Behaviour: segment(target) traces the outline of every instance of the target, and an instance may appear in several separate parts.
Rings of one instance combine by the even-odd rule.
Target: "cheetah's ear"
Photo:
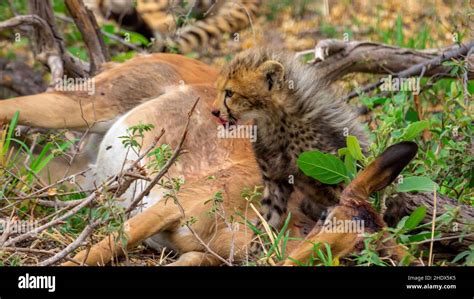
[[[268,86],[268,87],[269,92],[275,86],[280,86],[283,81],[284,75],[284,68],[282,64],[277,61],[273,60],[269,60],[261,64],[258,69],[262,74]]]
[[[393,145],[388,148],[378,157],[361,172],[356,177],[345,189],[340,200],[350,200],[351,197],[355,197],[361,199],[367,198],[373,192],[381,190],[391,183],[400,173],[403,169],[416,155],[418,148],[418,146],[413,142],[404,141]]]

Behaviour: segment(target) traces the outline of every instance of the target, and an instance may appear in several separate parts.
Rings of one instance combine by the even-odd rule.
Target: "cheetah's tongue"
[[[228,121],[222,118],[223,117],[218,117],[220,123],[225,126],[228,122]]]
[[[226,127],[235,125],[236,123],[236,121],[232,120],[226,120],[221,117],[218,117],[219,121],[222,125]]]

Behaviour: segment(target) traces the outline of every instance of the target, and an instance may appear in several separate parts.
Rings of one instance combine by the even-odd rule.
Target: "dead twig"
[[[11,220],[10,222],[11,217],[9,217],[6,222],[6,224],[3,230],[3,232],[1,236],[0,237],[0,247],[2,247],[5,242],[8,238],[10,234],[11,230]]]
[[[157,136],[151,146],[125,171],[108,179],[105,184],[104,184],[88,197],[84,199],[75,207],[65,214],[57,218],[26,234],[22,235],[10,240],[5,246],[16,243],[42,231],[59,223],[78,212],[82,208],[90,203],[104,192],[111,192],[115,191],[115,196],[119,196],[124,193],[132,182],[141,177],[133,174],[132,170],[136,168],[141,159],[143,159],[156,145],[164,133],[164,128],[158,137]],[[74,241],[52,257],[39,263],[40,266],[46,266],[51,265],[65,258],[70,253],[79,247],[84,245],[84,240],[93,232],[95,228],[108,222],[109,220],[97,219],[88,224]]]
[[[86,8],[82,1],[70,0],[66,0],[65,3],[76,25],[81,33],[88,50],[89,56],[91,62],[90,64],[89,75],[93,75],[97,73],[103,63],[104,63],[110,59],[98,25],[92,12]]]
[[[3,245],[3,247],[13,246],[14,244],[25,240],[29,238],[34,236],[44,230],[56,225],[75,214],[81,209],[89,204],[93,202],[100,193],[101,192],[97,191],[90,195],[84,200],[79,204],[66,213],[55,219],[47,223],[28,232],[20,235],[14,238],[7,240]]]
[[[117,42],[126,46],[127,47],[140,53],[145,53],[144,49],[132,43],[126,41],[122,38],[121,37],[114,34],[112,34],[106,31],[101,29],[101,33],[108,38],[109,38]],[[55,17],[65,22],[71,23],[75,23],[73,19],[68,17],[61,14],[55,14]]]
[[[52,255],[56,254],[56,252],[45,250],[31,248],[13,247],[4,247],[0,249],[0,251],[13,252],[30,253],[37,254],[41,254]],[[78,265],[81,265],[81,263],[72,258],[66,257],[65,258],[65,259]]]
[[[61,50],[55,40],[53,32],[45,20],[36,15],[20,15],[22,16],[17,16],[3,22],[0,22],[0,30],[8,29],[24,25],[34,26],[39,33],[43,36],[44,43],[41,52],[36,53],[36,58],[41,62],[50,68],[52,76],[52,82],[55,82],[63,76],[63,64]]]
[[[37,0],[29,0],[28,3],[30,13],[38,16],[46,22],[53,33],[54,37],[53,41],[57,44],[61,51],[62,57],[61,57],[64,64],[64,70],[67,75],[74,77],[87,77],[89,74],[90,67],[89,63],[85,62],[69,53],[62,37],[55,24],[53,8],[52,9],[51,1]],[[44,38],[39,32],[35,30],[31,37],[34,46],[39,49],[40,53],[45,42],[50,42],[50,40],[44,40]]]
[[[97,219],[87,225],[76,239],[76,240],[67,246],[62,250],[54,255],[54,256],[47,259],[38,264],[38,266],[48,266],[53,264],[63,259],[71,252],[83,245],[84,240],[94,231],[94,229],[102,223],[102,219]]]
[[[433,246],[434,242],[433,242],[435,231],[436,212],[437,208],[437,199],[436,188],[434,189],[433,198],[433,214],[432,218],[431,235],[431,240],[430,244],[429,255],[428,266],[432,266],[433,258]]]
[[[124,164],[120,173],[120,176],[125,176],[133,178],[134,180],[139,179],[144,179],[148,181],[152,181],[151,180],[139,174],[133,174],[132,170],[138,167],[141,160],[145,158],[151,150],[153,150],[156,146],[163,135],[164,135],[165,131],[166,130],[162,129],[159,135],[155,137],[155,138],[148,148],[135,160],[133,164],[126,169],[124,170],[123,168]],[[127,190],[130,184],[129,184],[125,186],[121,186],[121,189],[124,189],[123,193]],[[128,208],[126,212],[127,214],[128,212]],[[114,195],[117,196],[117,194]]]

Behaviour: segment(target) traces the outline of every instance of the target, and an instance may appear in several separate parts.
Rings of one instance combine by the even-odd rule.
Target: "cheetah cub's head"
[[[219,119],[219,122],[225,126],[235,124],[239,121],[245,121],[262,117],[268,117],[278,108],[282,94],[284,84],[285,72],[284,66],[280,62],[268,58],[264,55],[259,56],[259,52],[244,52],[235,57],[231,63],[224,67],[216,83],[217,91],[217,97],[213,106],[212,114]]]

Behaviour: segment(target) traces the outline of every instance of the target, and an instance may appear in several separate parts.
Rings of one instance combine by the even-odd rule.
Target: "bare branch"
[[[53,264],[63,259],[71,252],[83,245],[84,240],[92,233],[97,226],[101,224],[101,219],[98,219],[87,225],[76,239],[76,240],[71,243],[62,250],[53,256],[45,260],[38,264],[38,266],[48,266]]]
[[[52,255],[56,254],[55,252],[46,250],[36,249],[31,248],[13,247],[4,247],[0,249],[2,250],[0,251],[17,252],[27,253],[42,254]],[[81,263],[71,258],[67,257],[65,257],[65,259],[75,264],[80,265],[81,265]]]
[[[66,206],[75,206],[71,210],[57,218],[37,228],[19,236],[11,239],[3,243],[3,247],[11,246],[11,245],[24,240],[35,235],[44,230],[56,225],[75,214],[84,207],[90,204],[104,192],[114,193],[115,196],[120,196],[127,190],[131,183],[137,179],[142,179],[142,176],[136,174],[131,171],[137,168],[138,163],[154,148],[164,133],[164,128],[158,137],[157,136],[151,146],[129,167],[124,171],[107,179],[105,183],[86,198],[84,199],[74,201],[73,204]],[[94,230],[98,226],[107,223],[109,219],[104,220],[100,219],[97,219],[88,224],[74,242],[73,242],[52,257],[40,263],[39,266],[45,266],[53,264],[67,257],[67,255],[79,247],[84,245],[84,241]],[[52,204],[56,204],[56,202],[51,202]],[[42,202],[46,203],[47,201]]]
[[[36,58],[41,62],[49,66],[52,76],[52,82],[62,77],[63,73],[63,66],[61,50],[55,40],[54,34],[48,24],[43,19],[36,15],[20,15],[22,16],[17,16],[3,22],[0,22],[0,30],[3,30],[20,26],[21,25],[25,25],[34,26],[39,34],[43,37],[42,40],[41,46],[39,46],[40,52],[36,53]]]
[[[395,77],[400,78],[405,78],[415,76],[427,76],[432,73],[439,79],[450,76],[450,68],[444,67],[441,66],[443,62],[454,59],[458,59],[464,57],[470,50],[474,48],[474,40],[464,45],[462,45],[458,48],[447,51],[442,53],[441,55],[418,64],[412,66],[396,74]],[[374,90],[384,82],[379,81],[378,82],[370,84],[364,87],[358,91],[353,91],[343,98],[346,101],[350,99],[358,96],[358,94],[368,92]],[[474,72],[466,72],[467,77],[474,77]]]
[[[87,9],[82,1],[72,0],[66,0],[65,3],[76,25],[81,33],[88,50],[91,63],[90,70],[90,75],[96,74],[102,64],[109,60],[109,56],[104,42],[101,35],[100,29],[91,11]]]
[[[320,41],[316,46],[314,51],[315,57],[314,63],[316,68],[320,71],[321,77],[330,82],[335,81],[350,73],[395,74],[402,76],[412,76],[421,74],[423,68],[427,68],[423,76],[431,76],[438,73],[445,73],[448,77],[450,68],[441,65],[444,61],[465,56],[474,45],[474,41],[470,41],[465,44],[459,45],[453,45],[447,48],[439,50],[427,50],[419,51],[411,49],[401,48],[378,43],[353,41],[355,42],[346,42],[339,40],[329,39]],[[469,78],[474,78],[474,72],[469,72]]]

